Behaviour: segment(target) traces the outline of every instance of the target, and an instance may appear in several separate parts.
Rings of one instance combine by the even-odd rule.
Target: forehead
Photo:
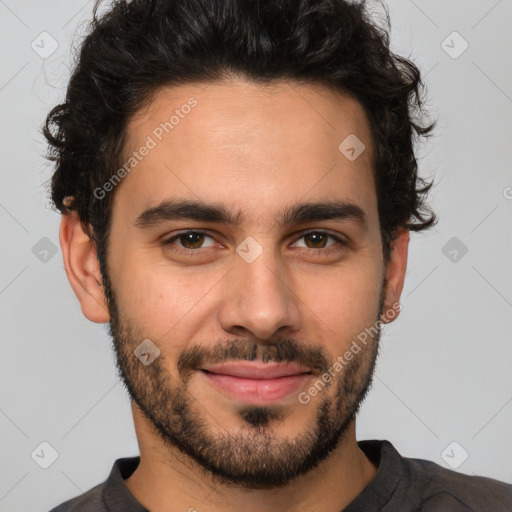
[[[202,199],[224,204],[235,211],[251,211],[258,214],[259,221],[277,211],[278,206],[321,197],[358,199],[368,206],[374,198],[373,164],[374,152],[368,120],[362,106],[350,97],[316,84],[299,84],[291,82],[280,82],[265,86],[234,79],[207,84],[183,84],[158,90],[151,99],[131,120],[127,128],[127,140],[125,148],[125,162],[131,159],[133,164],[126,167],[129,171],[118,188],[114,200],[131,217],[145,208],[156,205],[170,196],[193,200]],[[362,153],[355,160],[348,158],[345,150],[355,143]],[[133,162],[133,151],[138,153],[137,161]]]

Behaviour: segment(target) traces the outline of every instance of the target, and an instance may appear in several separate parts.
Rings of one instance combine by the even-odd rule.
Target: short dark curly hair
[[[76,209],[83,228],[97,247],[100,268],[105,271],[113,192],[100,200],[92,192],[107,182],[122,165],[127,125],[131,117],[162,87],[188,83],[207,83],[238,75],[260,85],[282,80],[324,85],[355,98],[363,107],[370,122],[376,156],[374,173],[384,260],[388,262],[391,243],[399,227],[419,231],[436,224],[437,218],[425,200],[432,185],[418,176],[414,146],[419,136],[428,137],[436,123],[422,124],[425,112],[420,71],[413,62],[392,52],[389,47],[390,16],[384,6],[387,30],[374,21],[365,1],[329,0],[260,0],[251,2],[239,0],[115,0],[108,11],[98,16],[100,0],[96,0],[89,28],[74,65],[64,101],[49,112],[41,131],[49,144],[46,158],[57,163],[51,182],[51,200],[61,213]]]

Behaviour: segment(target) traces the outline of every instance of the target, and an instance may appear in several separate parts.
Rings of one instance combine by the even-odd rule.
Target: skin
[[[101,275],[95,248],[83,230],[75,211],[62,217],[60,236],[66,272],[86,317],[93,322],[110,322],[121,375],[132,399],[132,411],[142,462],[125,483],[138,501],[153,512],[181,510],[312,511],[338,511],[347,506],[370,482],[378,468],[358,447],[355,434],[355,413],[371,381],[378,344],[378,335],[306,405],[299,403],[296,392],[267,409],[255,411],[214,388],[199,371],[192,371],[182,380],[176,363],[195,350],[206,361],[213,361],[213,346],[220,347],[221,361],[229,344],[237,349],[237,358],[246,360],[255,346],[258,360],[277,358],[287,339],[295,342],[292,360],[299,355],[312,362],[316,349],[327,366],[347,351],[358,335],[399,302],[405,277],[409,232],[401,229],[393,243],[389,263],[384,267],[373,171],[374,151],[368,119],[357,101],[315,84],[301,85],[281,82],[265,87],[234,78],[221,82],[162,88],[128,125],[128,152],[141,147],[156,126],[193,96],[199,103],[121,182],[114,191],[107,277]],[[136,217],[145,209],[171,197],[216,202],[245,216],[239,227],[186,219],[170,221],[144,230],[135,226]],[[335,198],[360,205],[367,217],[366,229],[352,219],[333,219],[283,227],[274,221],[286,206]],[[321,447],[317,464],[292,478],[265,484],[260,469],[264,463],[290,465],[303,462],[309,450],[330,434],[334,445]],[[201,440],[210,447],[210,460],[224,468],[224,474],[200,463],[173,442],[171,432],[199,453]],[[355,134],[367,147],[355,161],[349,161],[337,148],[349,134]],[[144,367],[132,352],[147,337],[161,350],[153,364]],[[250,235],[263,248],[260,257],[248,264],[235,250]],[[160,242],[183,230],[208,231],[208,237],[188,241],[182,238],[163,248]],[[347,247],[329,238],[323,242],[303,236],[311,228],[345,238]],[[332,429],[319,434],[316,421],[324,407]],[[204,250],[199,256],[178,254],[177,247]],[[187,437],[182,419],[191,420],[193,414],[197,421],[188,424],[194,435]],[[299,391],[307,391],[319,375],[309,378]],[[103,285],[108,279],[113,291],[108,301]],[[246,445],[248,452],[235,451]]]

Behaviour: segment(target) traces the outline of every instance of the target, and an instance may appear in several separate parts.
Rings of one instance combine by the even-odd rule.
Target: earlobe
[[[67,277],[81,305],[82,312],[86,318],[95,323],[107,323],[110,319],[107,304],[102,285],[102,279],[95,247],[82,227],[80,220],[76,211],[71,211],[62,215],[59,233],[59,238],[63,254],[64,265]]]
[[[385,296],[381,318],[384,323],[390,323],[397,317],[400,311],[400,299],[404,284],[407,262],[409,238],[409,229],[402,228],[398,232],[391,244],[391,249],[389,261],[386,269],[385,292]]]

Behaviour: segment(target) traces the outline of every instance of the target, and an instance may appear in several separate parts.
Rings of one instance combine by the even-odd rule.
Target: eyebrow
[[[135,226],[142,229],[148,229],[173,220],[187,219],[210,223],[220,223],[235,227],[239,227],[245,216],[239,211],[233,213],[222,204],[210,203],[188,200],[174,200],[170,199],[163,201],[156,206],[145,209],[136,219]],[[368,220],[366,214],[362,208],[354,203],[337,200],[327,200],[318,202],[296,204],[286,208],[276,219],[279,226],[283,227],[296,224],[304,224],[309,222],[329,220],[349,220],[358,222],[363,228],[367,227]]]

